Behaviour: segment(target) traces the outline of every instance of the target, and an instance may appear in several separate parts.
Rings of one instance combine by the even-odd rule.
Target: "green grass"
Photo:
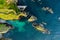
[[[7,26],[5,25],[7,24],[0,24],[0,31],[4,31],[10,28]]]

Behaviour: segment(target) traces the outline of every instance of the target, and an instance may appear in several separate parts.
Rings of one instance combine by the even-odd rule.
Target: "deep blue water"
[[[14,40],[60,40],[60,20],[58,20],[58,17],[60,17],[60,0],[41,0],[42,2],[42,4],[38,4],[41,3],[37,1],[39,0],[35,0],[35,2],[33,2],[30,0],[19,0],[18,5],[27,5],[26,11],[27,11],[31,14],[37,17],[39,19],[35,22],[40,23],[43,21],[47,23],[47,25],[45,26],[43,26],[51,31],[51,34],[50,35],[44,34],[42,34],[42,33],[38,31],[33,28],[31,23],[28,23],[24,26],[25,30],[24,32],[20,32],[16,30],[18,29],[14,29],[14,30],[7,33],[6,32],[7,36],[5,37],[9,37],[13,39]],[[47,6],[50,7],[54,10],[54,14],[50,14],[49,12],[46,12],[41,9],[43,6]]]

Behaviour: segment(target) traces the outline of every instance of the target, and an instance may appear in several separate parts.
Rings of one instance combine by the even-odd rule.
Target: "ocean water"
[[[48,34],[42,34],[42,33],[36,30],[33,28],[32,23],[28,23],[26,19],[26,22],[25,21],[23,23],[24,26],[23,27],[25,31],[24,32],[21,31],[21,32],[18,31],[18,28],[15,29],[8,32],[8,33],[5,34],[7,36],[4,37],[9,37],[9,38],[12,38],[13,40],[60,40],[60,20],[58,19],[60,17],[60,0],[41,0],[42,4],[40,4],[40,1],[36,0],[33,3],[32,0],[20,0],[18,1],[18,5],[26,5],[27,7],[25,10],[26,11],[35,16],[39,19],[36,21],[37,23],[46,22],[48,24],[44,26],[45,28],[49,29],[51,31],[51,34],[49,35]],[[54,12],[53,14],[51,14],[48,12],[42,10],[41,8],[45,6],[52,8]],[[16,26],[20,27],[20,24],[18,22]],[[12,26],[15,22],[12,22]],[[21,23],[21,22],[20,22]],[[21,27],[22,28],[22,27]],[[7,34],[7,35],[6,34]]]

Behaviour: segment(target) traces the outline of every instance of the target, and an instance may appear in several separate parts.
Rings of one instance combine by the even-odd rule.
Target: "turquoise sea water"
[[[30,14],[31,14],[35,16],[39,19],[36,21],[37,23],[41,23],[42,21],[46,22],[48,24],[44,26],[46,28],[49,29],[51,31],[51,34],[50,35],[47,35],[47,34],[42,34],[42,33],[36,30],[32,27],[32,23],[29,23],[24,21],[24,22],[21,22],[20,23],[15,21],[15,22],[8,22],[11,23],[13,26],[18,27],[19,27],[13,30],[8,32],[8,33],[5,34],[6,36],[5,37],[9,37],[12,38],[13,40],[60,40],[60,20],[58,20],[58,17],[60,17],[60,0],[42,0],[42,4],[39,4],[40,2],[38,2],[38,0],[35,0],[35,2],[32,2],[31,0],[19,0],[18,5],[27,5],[26,11],[30,12]],[[49,12],[46,12],[42,10],[41,9],[43,6],[48,6],[48,7],[51,7],[54,10],[54,14],[51,14]],[[22,30],[22,25],[25,31],[23,32],[20,30],[20,32],[18,31],[18,28],[20,28],[21,27]],[[16,25],[16,24],[18,24]],[[7,35],[6,34],[7,34]]]

